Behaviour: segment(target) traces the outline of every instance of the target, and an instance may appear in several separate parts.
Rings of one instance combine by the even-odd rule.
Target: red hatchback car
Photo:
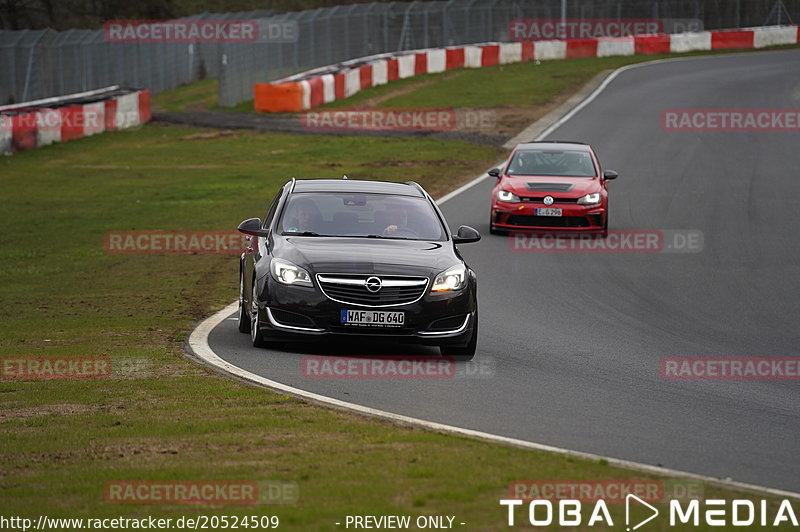
[[[563,141],[541,141],[519,144],[513,151],[504,167],[491,169],[488,173],[498,179],[492,193],[490,232],[495,234],[519,230],[530,230],[562,233],[566,232],[608,234],[608,201],[607,182],[618,177],[617,173],[610,170],[602,171],[598,159],[590,146],[583,143]]]

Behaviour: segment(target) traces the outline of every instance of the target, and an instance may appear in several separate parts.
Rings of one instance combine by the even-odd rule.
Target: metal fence
[[[222,106],[232,106],[252,98],[252,84],[272,81],[297,72],[358,57],[392,51],[492,41],[507,41],[509,21],[520,18],[562,18],[562,0],[450,0],[356,4],[285,13],[267,10],[224,14],[201,14],[189,19],[257,19],[263,31],[257,43],[118,43],[105,41],[103,30],[35,31],[0,31],[0,104],[88,90],[115,84],[149,89],[159,92],[207,77],[218,77],[218,103]],[[714,29],[795,23],[800,21],[800,0],[567,0],[565,16],[570,19],[646,19],[697,20],[704,29]],[[292,38],[271,38],[265,27],[293,26]]]

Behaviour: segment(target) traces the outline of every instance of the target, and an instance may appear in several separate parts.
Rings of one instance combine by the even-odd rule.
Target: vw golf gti
[[[493,190],[490,219],[490,233],[504,233],[515,230],[537,230],[562,233],[593,233],[605,236],[608,230],[608,199],[607,182],[618,177],[617,173],[611,170],[602,171],[598,158],[590,146],[584,143],[561,141],[542,141],[519,144],[513,151],[504,167],[491,169],[488,173],[498,179]]]

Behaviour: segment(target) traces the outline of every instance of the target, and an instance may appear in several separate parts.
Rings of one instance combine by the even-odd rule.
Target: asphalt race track
[[[488,235],[488,211],[492,179],[485,180],[442,205],[452,227],[471,224],[485,235],[480,243],[461,246],[462,254],[479,275],[480,339],[475,362],[452,379],[308,379],[301,374],[301,358],[310,354],[437,354],[435,348],[295,344],[282,351],[250,348],[248,335],[238,333],[232,319],[225,320],[209,337],[211,349],[230,363],[276,381],[346,401],[417,418],[587,452],[792,491],[800,491],[800,391],[797,380],[708,381],[662,379],[660,365],[663,356],[797,356],[800,351],[800,207],[800,134],[781,132],[667,132],[661,128],[661,111],[673,108],[800,108],[800,49],[697,58],[648,65],[621,73],[596,99],[548,137],[582,141],[593,144],[605,168],[617,170],[621,177],[611,184],[611,229],[702,231],[703,251],[691,253],[526,253],[513,250],[507,237]],[[519,478],[527,478],[522,463]]]

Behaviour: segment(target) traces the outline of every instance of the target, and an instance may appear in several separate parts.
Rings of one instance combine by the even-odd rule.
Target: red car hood
[[[590,193],[598,192],[601,188],[598,178],[582,178],[547,176],[515,176],[511,177],[507,176],[503,178],[502,188],[520,197],[541,197],[547,195],[558,197],[580,197]],[[571,186],[570,190],[565,190],[567,186]]]

